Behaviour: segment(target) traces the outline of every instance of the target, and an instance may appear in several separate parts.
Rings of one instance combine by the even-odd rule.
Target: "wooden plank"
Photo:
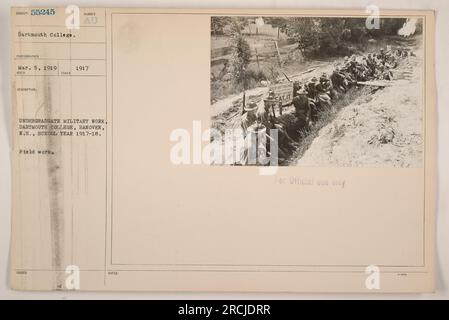
[[[384,87],[391,86],[391,81],[387,80],[379,80],[377,81],[357,81],[357,84],[362,85],[371,86]]]
[[[293,83],[291,82],[286,82],[282,83],[276,84],[270,86],[269,89],[274,92],[275,96],[277,100],[278,101],[282,102],[282,105],[290,104],[293,98]]]

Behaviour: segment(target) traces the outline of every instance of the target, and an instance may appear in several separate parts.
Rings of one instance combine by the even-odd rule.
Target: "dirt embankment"
[[[374,93],[360,96],[354,101],[340,110],[333,121],[321,128],[312,143],[300,158],[295,160],[296,164],[302,166],[329,166],[416,167],[422,164],[423,143],[422,139],[423,125],[423,118],[422,51],[415,51],[416,56],[406,58],[394,72],[394,79],[389,87],[379,90]]]

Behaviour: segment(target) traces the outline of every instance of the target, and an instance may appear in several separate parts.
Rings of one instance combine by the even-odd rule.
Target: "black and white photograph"
[[[263,165],[267,163],[259,160],[261,154],[282,166],[377,167],[421,167],[423,156],[424,77],[423,18],[403,17],[360,18],[356,17],[237,16],[212,16],[211,21],[211,59],[210,108],[211,126],[219,133],[211,139],[217,143],[227,144],[229,139],[226,133],[232,131],[246,141],[251,136],[256,136],[257,157],[251,157],[249,150],[254,143],[245,143],[243,148],[224,162],[229,165]]]

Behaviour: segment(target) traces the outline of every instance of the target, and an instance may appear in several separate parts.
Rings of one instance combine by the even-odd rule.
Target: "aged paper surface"
[[[434,52],[434,13],[426,11],[382,11],[381,28],[401,21],[400,30],[387,37],[368,32],[363,48],[352,26],[367,18],[365,11],[297,10],[171,10],[116,8],[80,8],[78,28],[71,24],[77,16],[63,8],[12,8],[12,53],[13,201],[10,287],[20,290],[72,290],[112,290],[326,292],[432,292],[434,288],[435,131]],[[247,137],[261,128],[279,130],[272,134],[258,136],[258,146],[269,146],[270,165],[250,162],[251,152],[247,151],[207,161],[207,148],[227,145],[226,130],[235,128]],[[329,51],[348,50],[346,54],[324,57],[323,34],[343,24],[344,41],[352,42],[355,48],[327,43]],[[312,95],[310,82],[324,84],[337,68],[343,79],[332,78],[332,87]],[[306,31],[313,35],[318,24],[322,34],[299,49]],[[218,135],[207,134],[210,127]]]

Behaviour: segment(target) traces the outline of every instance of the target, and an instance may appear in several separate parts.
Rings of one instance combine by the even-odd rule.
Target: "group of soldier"
[[[377,80],[393,80],[393,75],[392,70],[397,67],[400,59],[414,54],[411,51],[399,48],[394,50],[381,48],[379,53],[369,53],[365,55],[345,57],[343,63],[336,64],[334,69],[330,75],[323,73],[320,78],[314,77],[303,85],[296,81],[293,85],[293,99],[292,104],[294,105],[298,119],[301,128],[307,128],[318,119],[320,113],[326,110],[332,109],[334,101],[353,87],[357,87],[360,83]]]
[[[382,49],[377,53],[369,53],[364,55],[345,57],[343,62],[337,63],[331,74],[323,73],[319,78],[315,77],[304,83],[297,81],[293,82],[293,95],[292,104],[295,108],[296,120],[296,128],[306,132],[319,118],[321,114],[327,110],[331,111],[334,107],[334,102],[351,89],[364,82],[382,80],[393,80],[392,69],[397,67],[400,59],[414,54],[409,50],[399,48],[394,50],[390,48]],[[268,96],[264,101],[264,109],[259,108],[256,103],[250,103],[245,106],[242,116],[241,126],[245,132],[254,123],[261,124],[268,129],[279,129],[279,139],[285,140],[279,142],[279,153],[281,157],[288,153],[287,149],[294,148],[298,143],[288,135],[286,128],[275,118],[273,106],[279,101],[274,92],[270,90]]]

